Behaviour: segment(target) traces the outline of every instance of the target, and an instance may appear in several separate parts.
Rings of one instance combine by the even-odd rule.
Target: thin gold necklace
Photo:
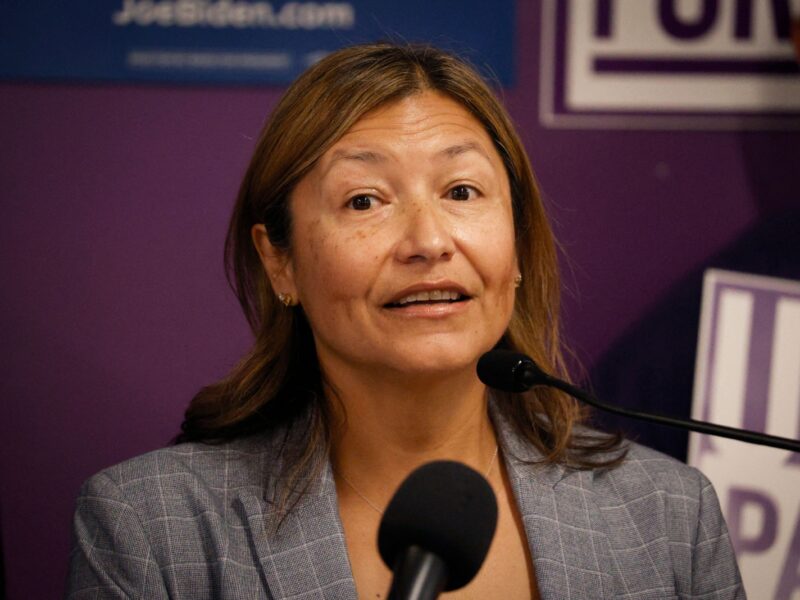
[[[335,471],[339,476],[366,504],[379,514],[383,515],[384,511],[375,504],[354,485],[344,474],[339,471]],[[497,459],[499,447],[497,444],[489,465],[484,475],[487,480]]]

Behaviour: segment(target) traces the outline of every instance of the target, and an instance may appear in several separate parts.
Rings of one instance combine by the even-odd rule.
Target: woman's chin
[[[457,347],[448,351],[432,352],[419,351],[395,357],[390,364],[384,363],[384,367],[388,367],[399,374],[412,379],[416,378],[429,380],[437,377],[446,378],[462,375],[476,375],[475,369],[477,361],[482,353],[472,352],[467,354]]]
[[[380,340],[372,338],[366,343],[335,347],[318,343],[317,347],[319,359],[325,371],[331,375],[341,370],[355,374],[361,372],[370,381],[377,376],[383,384],[394,378],[401,383],[417,380],[434,384],[437,378],[447,379],[473,377],[477,378],[476,367],[478,359],[496,344],[495,337],[466,335],[463,331],[421,335],[406,331],[406,335],[395,335]],[[360,341],[367,342],[364,336]],[[498,340],[502,332],[497,334]]]

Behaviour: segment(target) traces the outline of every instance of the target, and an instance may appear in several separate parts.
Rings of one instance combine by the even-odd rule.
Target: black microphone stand
[[[627,409],[604,403],[588,392],[566,382],[545,373],[532,361],[523,361],[518,365],[519,371],[514,377],[529,388],[538,385],[542,385],[556,388],[594,407],[604,411],[628,417],[707,434],[796,452],[800,452],[800,441],[696,420],[692,419],[684,419],[657,414],[648,413]]]

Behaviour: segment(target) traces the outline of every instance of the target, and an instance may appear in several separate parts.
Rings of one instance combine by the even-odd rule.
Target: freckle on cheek
[[[328,235],[324,233],[319,232],[320,228],[319,226],[320,220],[316,219],[309,223],[306,229],[306,234],[305,239],[309,247],[312,256],[315,261],[320,259],[321,254],[321,250],[324,246]]]
[[[308,246],[310,250],[311,255],[314,261],[318,261],[320,257],[320,254],[318,245],[313,239],[309,241]]]

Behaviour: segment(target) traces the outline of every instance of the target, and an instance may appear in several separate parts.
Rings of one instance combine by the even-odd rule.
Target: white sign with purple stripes
[[[800,438],[800,282],[710,269],[705,275],[693,399],[693,418],[795,439]],[[690,437],[689,463],[701,469],[716,486],[738,558],[748,595],[753,598],[800,599],[800,454],[692,433]]]
[[[587,127],[632,126],[678,128],[782,128],[800,125],[800,58],[792,47],[792,21],[800,18],[800,0],[545,0],[542,11],[542,33],[540,111],[544,125]]]

